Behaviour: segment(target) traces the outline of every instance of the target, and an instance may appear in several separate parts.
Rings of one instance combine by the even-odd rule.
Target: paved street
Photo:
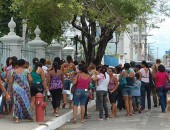
[[[104,130],[170,130],[170,113],[161,113],[160,108],[161,107],[155,108],[154,108],[150,111],[146,110],[141,114],[135,114],[131,117],[125,117],[125,112],[124,110],[120,112],[119,110],[118,115],[118,117],[109,119],[110,120],[96,121],[96,120],[98,116],[98,112],[95,112],[95,107],[94,107],[89,111],[91,115],[91,119],[89,119],[84,123],[80,123],[79,119],[76,124],[68,123],[62,127],[56,130],[99,130],[97,129]]]

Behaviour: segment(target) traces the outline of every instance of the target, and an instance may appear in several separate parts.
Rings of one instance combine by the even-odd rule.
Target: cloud
[[[157,49],[158,47],[159,58],[162,58],[165,53],[165,51],[170,50],[170,18],[165,18],[165,21],[161,23],[158,24],[159,28],[160,27],[159,29],[155,29],[151,30],[149,34],[153,34],[153,36],[148,37],[148,43],[152,43],[155,42],[154,47],[154,48],[156,51],[157,53]]]

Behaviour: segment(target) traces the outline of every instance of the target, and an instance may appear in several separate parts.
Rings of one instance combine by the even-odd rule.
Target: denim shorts
[[[126,88],[122,88],[122,95],[125,96],[132,96],[132,88],[130,87],[124,87]]]
[[[64,83],[64,90],[70,90],[70,86],[72,82],[71,80],[64,80],[63,85]]]
[[[88,91],[86,91],[83,89],[76,89],[74,93],[73,100],[73,104],[74,106],[78,106],[80,104],[81,105],[85,105],[88,97]]]

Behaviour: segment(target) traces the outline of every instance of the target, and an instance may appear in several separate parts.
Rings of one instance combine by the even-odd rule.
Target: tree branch
[[[72,22],[71,22],[73,27],[79,30],[85,34],[87,36],[89,36],[88,32],[82,27],[81,26],[77,25],[76,25],[75,21],[76,22],[77,15],[74,15]],[[84,23],[82,23],[82,26],[83,26]],[[80,21],[82,22],[82,20]]]
[[[116,27],[115,25],[113,29],[108,29],[107,27],[107,30],[105,26],[104,28],[106,29],[102,32],[103,34],[101,36],[100,40],[92,44],[94,46],[101,44],[103,41],[104,39],[105,41],[105,37],[107,37],[109,35],[111,34],[109,33],[113,33],[119,25],[116,25]],[[110,38],[111,38],[113,37],[109,36],[109,39],[108,40],[112,40]]]

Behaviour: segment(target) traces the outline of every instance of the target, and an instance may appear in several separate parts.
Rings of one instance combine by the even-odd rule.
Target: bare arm
[[[28,73],[27,78],[30,84],[32,84],[32,80],[33,82],[31,75],[29,74]]]
[[[113,91],[117,90],[118,86],[118,80],[114,75],[114,79],[115,87],[112,92],[115,92]]]
[[[50,74],[51,75],[50,71],[47,75],[48,85],[49,88],[50,86],[51,78]]]
[[[46,90],[47,91],[48,91],[48,87],[46,81],[44,72],[42,68],[38,68],[40,71],[41,78],[44,86]]]

